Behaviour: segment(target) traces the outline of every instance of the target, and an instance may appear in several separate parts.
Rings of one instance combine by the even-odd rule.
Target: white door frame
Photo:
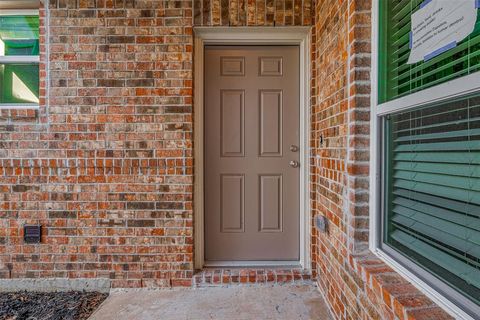
[[[194,31],[194,161],[194,268],[199,269],[204,268],[204,122],[204,49],[206,45],[216,44],[221,45],[246,45],[250,44],[265,45],[298,45],[300,49],[300,148],[301,162],[300,185],[300,260],[294,263],[299,264],[305,269],[311,269],[310,244],[311,225],[310,212],[310,177],[309,173],[310,97],[310,27],[196,27]],[[244,262],[240,263],[234,262],[227,264],[232,266],[251,265],[278,265],[273,261],[260,262]]]

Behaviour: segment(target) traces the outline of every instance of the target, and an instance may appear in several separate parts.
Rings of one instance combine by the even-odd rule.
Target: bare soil
[[[28,292],[0,293],[0,320],[83,320],[88,318],[103,301],[107,298],[108,294],[93,292],[83,292],[73,291],[71,292],[56,292],[48,293]]]

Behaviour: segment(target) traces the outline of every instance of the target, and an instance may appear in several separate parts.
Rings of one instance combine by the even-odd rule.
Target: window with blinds
[[[472,34],[453,48],[427,61],[423,61],[415,64],[406,64],[410,51],[411,16],[420,6],[424,0],[379,0],[380,23],[379,38],[379,103],[381,103],[422,90],[447,81],[473,73],[480,70],[480,19],[477,18],[476,26]],[[478,13],[480,18],[480,9]]]
[[[385,192],[384,241],[403,255],[440,279],[475,303],[480,305],[480,95],[470,97],[387,116],[385,120],[385,143],[384,166]]]

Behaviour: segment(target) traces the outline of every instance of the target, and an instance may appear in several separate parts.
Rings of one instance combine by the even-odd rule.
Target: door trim
[[[267,44],[274,45],[298,45],[300,50],[300,153],[301,157],[300,184],[300,261],[291,261],[292,264],[298,264],[305,269],[311,269],[310,239],[311,235],[310,198],[309,154],[310,114],[310,81],[311,77],[310,54],[310,27],[195,27],[194,32],[194,197],[193,201],[194,211],[194,269],[202,269],[205,263],[204,256],[204,52],[205,46],[213,44],[222,45],[263,45]],[[252,262],[240,262],[232,261],[227,263],[230,266],[250,266]],[[262,265],[275,265],[274,261],[262,261]],[[256,261],[254,265],[260,265]]]

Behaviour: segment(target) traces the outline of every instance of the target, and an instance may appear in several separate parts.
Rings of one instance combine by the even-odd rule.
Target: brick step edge
[[[204,269],[195,274],[193,278],[192,285],[194,287],[226,286],[233,285],[278,284],[282,284],[309,281],[312,281],[312,274],[310,270],[297,269],[261,269],[255,268],[249,269],[237,268],[226,268],[224,269]]]

